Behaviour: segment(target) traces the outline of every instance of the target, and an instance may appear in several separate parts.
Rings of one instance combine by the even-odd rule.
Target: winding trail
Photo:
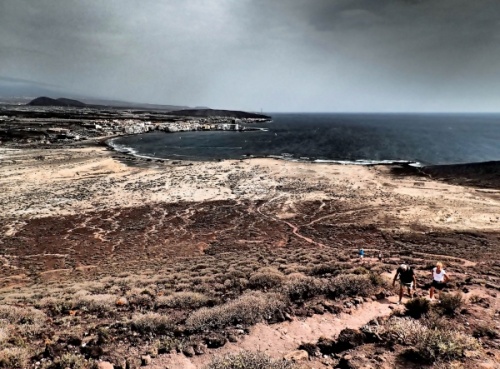
[[[302,320],[294,319],[293,321],[270,325],[262,323],[253,326],[248,336],[243,336],[239,342],[226,344],[222,349],[210,350],[204,355],[198,357],[188,358],[182,354],[164,355],[154,359],[153,363],[145,367],[149,369],[163,369],[167,367],[171,369],[197,369],[202,368],[214,357],[245,350],[263,352],[274,358],[281,358],[292,351],[297,350],[300,344],[316,342],[321,337],[336,337],[344,328],[358,329],[377,317],[388,316],[393,311],[389,308],[391,302],[385,301],[364,303],[361,307],[349,314],[334,315],[329,313],[322,315],[316,315]]]
[[[308,243],[315,245],[321,248],[327,247],[327,246],[319,242],[313,240],[299,233],[299,227],[289,222],[279,218],[273,215],[266,214],[262,212],[262,208],[266,205],[268,205],[272,202],[277,200],[284,195],[283,194],[274,197],[257,208],[257,212],[262,216],[266,218],[269,218],[277,222],[280,222],[289,226],[292,230],[292,234],[297,237],[302,239]]]

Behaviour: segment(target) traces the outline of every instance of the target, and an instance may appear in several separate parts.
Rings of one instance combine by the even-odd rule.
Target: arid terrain
[[[400,173],[387,166],[349,166],[303,163],[270,159],[212,162],[182,162],[138,159],[95,146],[42,149],[0,149],[0,367],[67,368],[132,368],[142,365],[147,368],[230,368],[216,360],[242,351],[241,357],[231,360],[278,360],[264,367],[336,368],[499,368],[500,359],[500,188],[463,185]],[[415,298],[405,306],[395,305],[397,289],[392,287],[392,278],[398,265],[406,261],[417,271],[418,296],[428,296],[431,269],[438,260],[443,262],[452,279],[440,303]],[[367,256],[359,261],[357,253],[362,246]]]

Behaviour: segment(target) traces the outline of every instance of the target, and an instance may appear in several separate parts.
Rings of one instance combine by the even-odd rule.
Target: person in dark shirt
[[[402,299],[403,295],[403,288],[406,287],[408,291],[408,295],[412,298],[413,297],[412,290],[415,291],[416,289],[416,279],[415,274],[413,270],[410,266],[406,264],[402,264],[397,270],[393,282],[393,287],[395,284],[399,276],[400,283],[399,300],[398,304],[401,304]]]

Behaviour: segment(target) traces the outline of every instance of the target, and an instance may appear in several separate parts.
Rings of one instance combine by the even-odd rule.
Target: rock
[[[336,343],[332,340],[324,337],[320,337],[317,343],[317,347],[323,355],[331,355],[332,353],[336,353],[337,351],[335,348]]]
[[[119,298],[116,302],[116,306],[124,306],[128,305],[128,300],[124,297]]]
[[[92,346],[94,345],[90,346],[81,347],[80,352],[81,350],[81,353],[93,359],[97,359],[104,354],[104,350],[99,346]]]
[[[97,368],[100,369],[114,369],[114,368],[113,364],[112,364],[108,362],[102,361],[104,362],[100,362],[97,364]]]
[[[335,345],[334,351],[338,352],[342,352],[356,347],[363,344],[366,339],[366,335],[359,330],[349,329],[351,328],[346,328],[341,331]]]
[[[69,336],[66,340],[67,344],[77,347],[81,346],[83,340],[76,336]]]
[[[377,300],[382,300],[386,298],[385,293],[383,292],[381,292],[377,294],[376,293],[375,298]]]
[[[228,337],[229,342],[235,343],[238,342],[237,337],[235,335],[231,334],[229,334]]]
[[[205,342],[206,342],[208,348],[218,348],[223,346],[227,343],[227,339],[223,336],[218,334],[213,334],[205,338]]]
[[[312,307],[312,311],[313,310],[315,314],[319,314],[321,315],[325,313],[325,307],[321,305],[317,304],[319,305],[315,305]]]
[[[307,351],[303,350],[298,350],[290,353],[285,356],[284,357],[285,360],[294,362],[298,362],[306,360],[309,358],[309,355]]]
[[[54,359],[54,358],[62,356],[64,349],[62,345],[60,344],[47,344],[45,348],[44,355],[43,354],[44,357]]]
[[[137,369],[140,364],[138,364],[136,359],[134,359],[128,358],[126,361],[126,369]]]
[[[145,355],[141,356],[141,365],[144,366],[151,364],[152,360],[152,358],[148,355]]]
[[[498,366],[496,364],[488,362],[484,362],[486,363],[480,363],[478,366],[479,369],[498,369]]]
[[[353,365],[351,365],[352,356],[350,355],[345,355],[345,356],[341,358],[338,364],[335,368],[340,369],[355,369]]]
[[[203,355],[205,352],[205,347],[204,345],[200,343],[197,343],[193,345],[193,350],[194,348],[195,355]]]
[[[194,348],[191,346],[186,346],[182,351],[183,354],[187,357],[193,357],[195,354]]]
[[[354,302],[354,304],[359,305],[359,304],[363,304],[364,301],[362,297],[357,297],[353,300]]]

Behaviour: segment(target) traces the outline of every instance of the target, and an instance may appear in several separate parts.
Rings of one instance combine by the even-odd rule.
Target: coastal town
[[[84,108],[78,108],[11,106],[0,106],[0,143],[8,145],[31,144],[65,144],[84,141],[91,139],[105,139],[111,137],[146,133],[153,131],[162,131],[168,133],[191,131],[232,131],[239,132],[257,130],[263,130],[256,125],[270,122],[270,117],[250,117],[216,116],[195,117],[175,115],[169,112],[152,112],[112,109],[107,110]]]

